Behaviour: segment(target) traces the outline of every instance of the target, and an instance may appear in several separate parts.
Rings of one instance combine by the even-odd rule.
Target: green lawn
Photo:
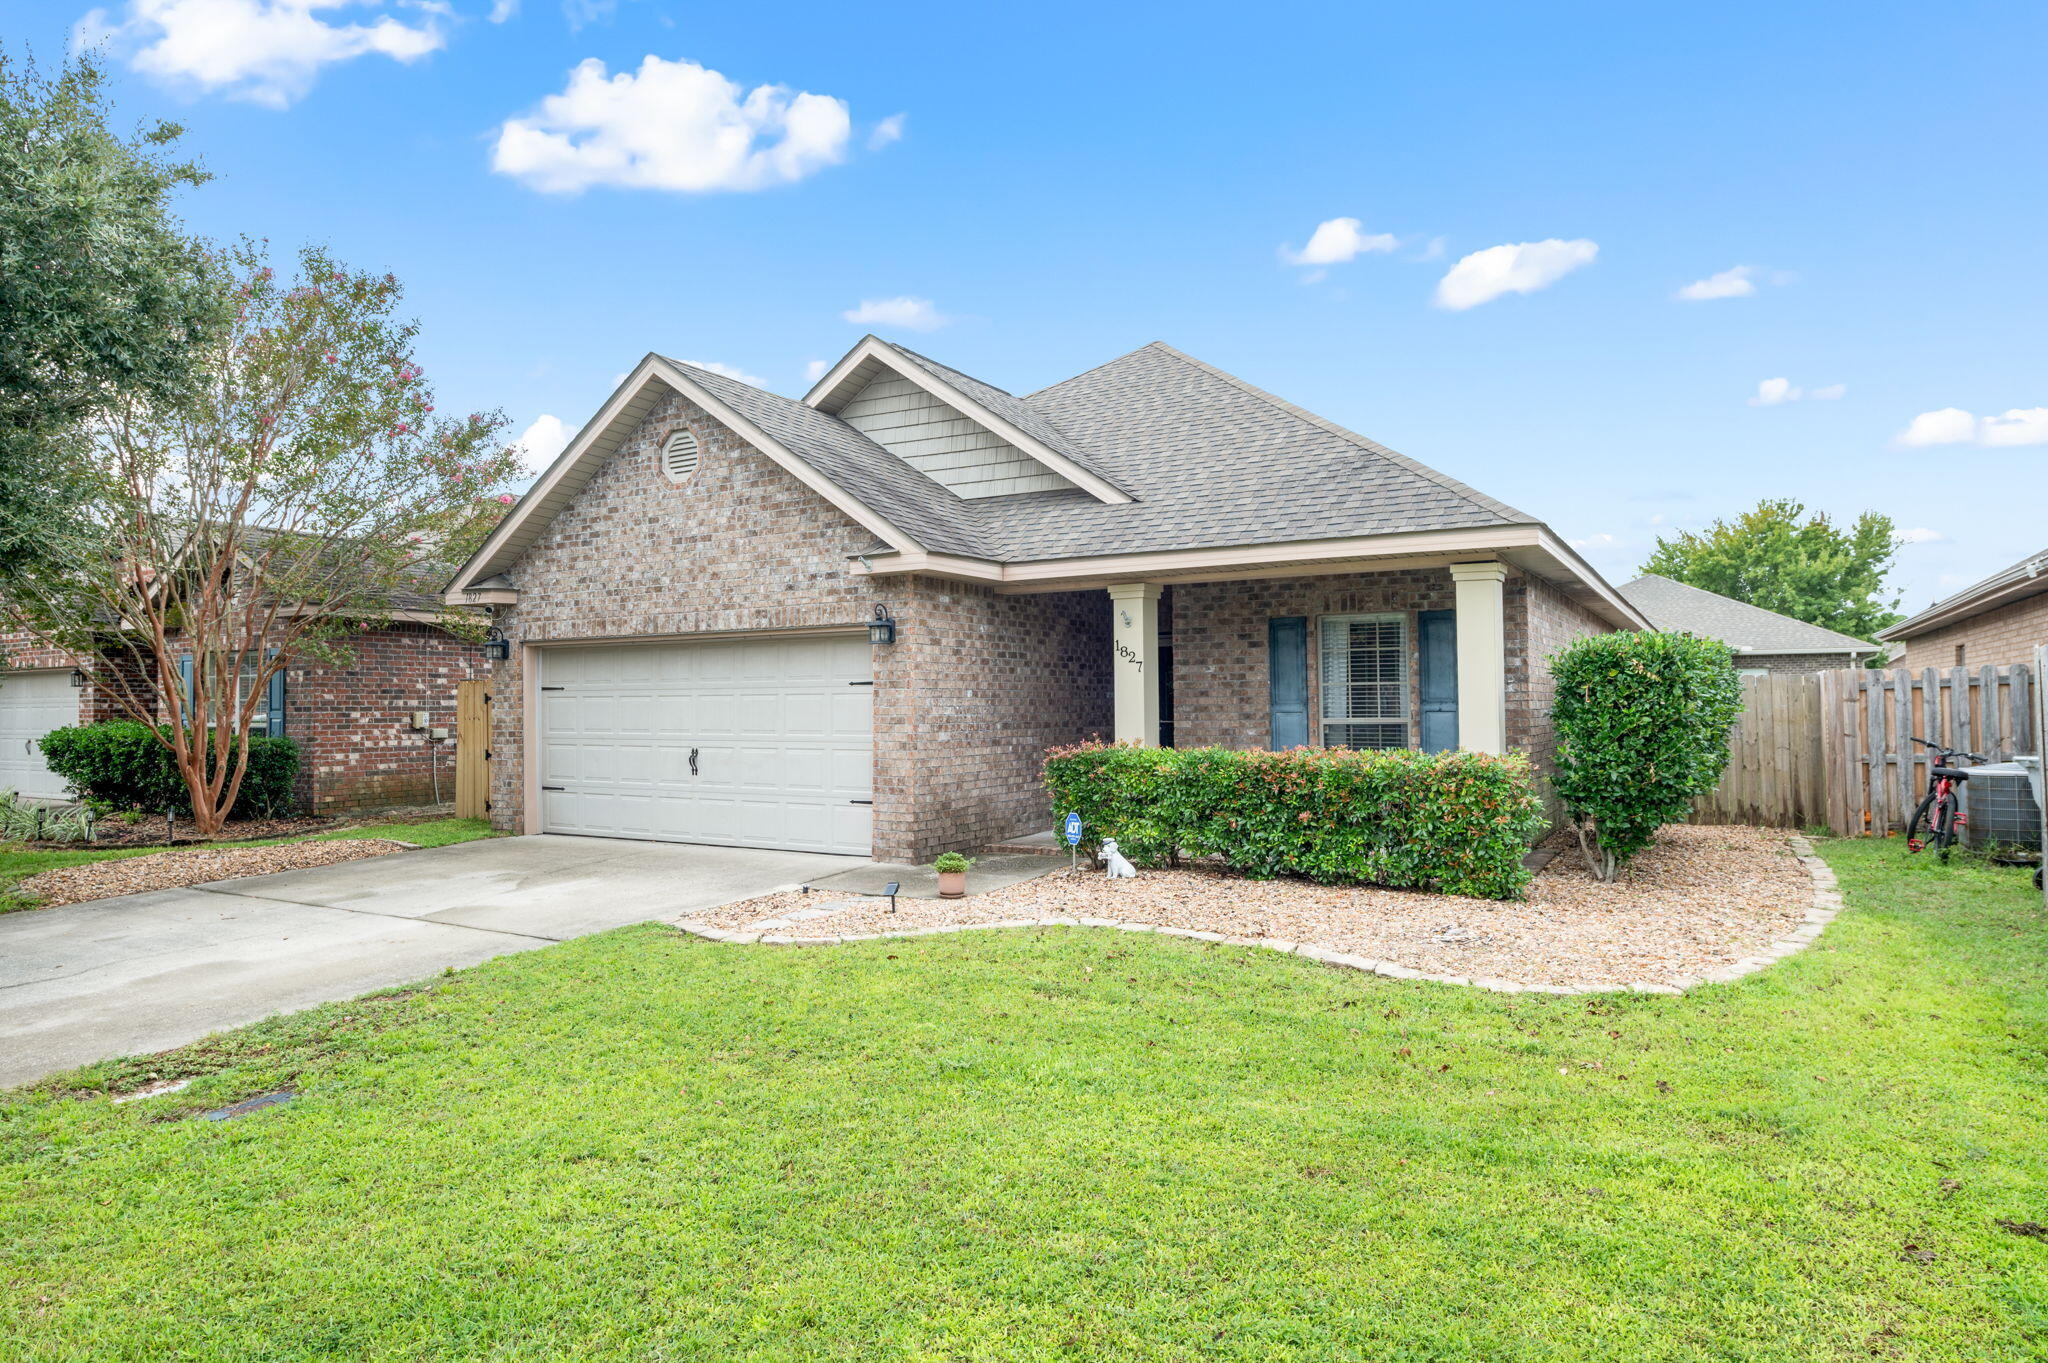
[[[0,842],[0,913],[38,907],[37,901],[13,889],[21,880],[41,872],[62,867],[150,854],[163,848],[123,848],[31,849],[18,844]],[[430,847],[500,835],[484,820],[450,818],[424,821],[382,823],[315,835],[312,840],[383,837],[402,839]],[[270,839],[214,844],[220,846],[261,846],[295,839]]]
[[[111,1063],[0,1100],[0,1356],[23,1359],[1901,1359],[2038,1360],[2048,1348],[2048,1243],[1996,1224],[2048,1221],[2048,925],[2022,873],[1907,859],[1895,842],[1825,844],[1850,904],[1817,947],[1754,978],[1684,997],[1511,997],[1366,977],[1268,953],[1105,931],[996,932],[812,950],[732,948],[645,926],[499,960],[409,994],[338,1005],[238,1033],[146,1065]],[[114,1108],[103,1095],[155,1073],[203,1075],[187,1092]],[[224,1124],[181,1115],[289,1084],[297,1100]]]

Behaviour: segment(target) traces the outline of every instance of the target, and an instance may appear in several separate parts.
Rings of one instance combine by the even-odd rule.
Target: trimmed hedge
[[[1106,836],[1137,866],[1176,865],[1178,853],[1218,859],[1250,879],[1298,876],[1321,883],[1363,883],[1500,899],[1517,898],[1531,877],[1522,860],[1543,819],[1530,764],[1520,755],[1298,749],[1274,752],[1206,748],[1182,750],[1093,743],[1050,752],[1044,767],[1057,818],[1073,810],[1085,821],[1083,847],[1094,852]]]
[[[169,811],[190,815],[190,796],[170,750],[150,727],[131,719],[54,729],[39,742],[49,767],[85,798],[119,809],[140,809],[154,814]],[[249,762],[230,818],[266,817],[287,811],[294,802],[293,790],[300,763],[299,747],[290,738],[257,736],[249,739]]]

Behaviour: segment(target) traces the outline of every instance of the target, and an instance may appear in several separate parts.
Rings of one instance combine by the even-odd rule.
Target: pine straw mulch
[[[1432,974],[1549,985],[1683,984],[1757,953],[1797,929],[1813,902],[1812,879],[1790,851],[1783,830],[1745,827],[1674,825],[1613,885],[1592,878],[1568,833],[1521,901],[1497,901],[1402,890],[1319,886],[1299,881],[1254,881],[1211,870],[1144,871],[1134,880],[1113,881],[1098,873],[1057,873],[956,901],[902,899],[894,915],[883,900],[856,900],[825,917],[762,930],[798,935],[842,936],[1057,916],[1101,918],[1313,945]],[[737,930],[800,909],[816,909],[835,902],[828,890],[805,895],[790,892],[733,903],[693,918],[714,927]]]

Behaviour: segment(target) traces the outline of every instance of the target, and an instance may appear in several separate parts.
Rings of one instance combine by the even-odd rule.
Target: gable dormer
[[[835,417],[964,500],[1042,491],[1080,490],[1106,503],[1123,503],[1132,498],[1080,462],[1039,414],[1015,397],[869,336],[835,366],[804,399],[807,406]]]

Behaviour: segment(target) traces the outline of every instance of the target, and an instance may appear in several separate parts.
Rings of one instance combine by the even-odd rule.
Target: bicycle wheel
[[[1909,853],[1917,853],[1925,849],[1928,845],[1923,836],[1930,829],[1930,814],[1936,798],[1935,792],[1930,791],[1921,801],[1913,812],[1907,828],[1907,845]]]
[[[1952,849],[1958,837],[1958,802],[1953,793],[1937,798],[1933,812],[1929,845],[1935,850],[1940,861],[1947,864]]]

